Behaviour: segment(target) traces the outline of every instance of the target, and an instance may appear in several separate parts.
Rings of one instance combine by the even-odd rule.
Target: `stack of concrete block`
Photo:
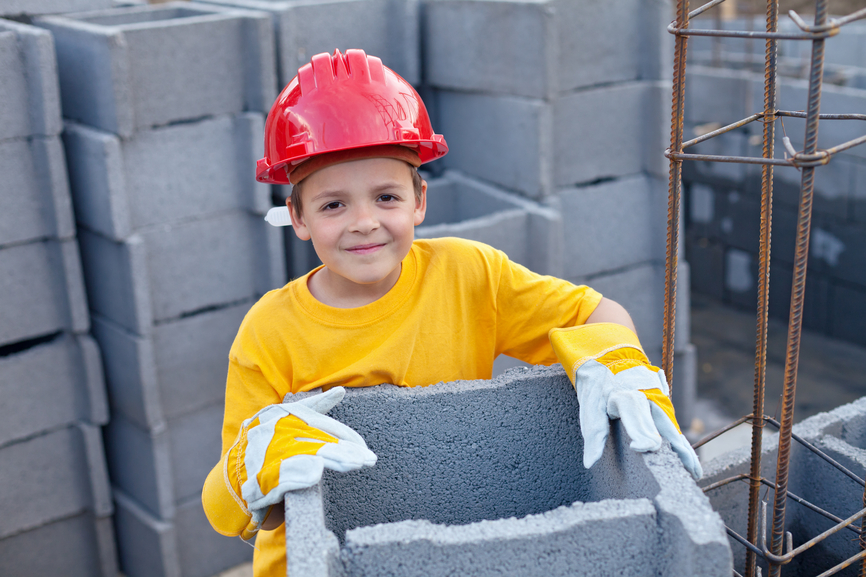
[[[420,82],[419,0],[203,0],[212,3],[263,11],[271,14],[275,26],[279,85],[284,87],[296,74],[298,69],[309,62],[313,55],[324,52],[333,53],[336,48],[342,52],[355,48],[362,49],[368,54],[381,58],[384,64],[415,86]]]
[[[199,502],[205,475],[219,459],[227,354],[243,315],[261,294],[286,282],[280,232],[266,225],[262,216],[271,205],[270,187],[254,183],[254,163],[261,153],[264,117],[274,98],[276,88],[271,19],[265,14],[183,2],[40,18],[35,22],[55,34],[63,110],[67,121],[64,136],[94,333],[102,349],[113,416],[104,435],[116,507],[115,524],[122,571],[128,575],[208,576],[250,557],[252,549],[240,541],[227,541],[209,527]]]
[[[669,142],[672,43],[665,29],[672,18],[671,4],[665,1],[619,0],[602,4],[556,0],[536,1],[441,0],[424,4],[423,32],[424,82],[430,90],[436,129],[445,136],[451,150],[441,163],[522,196],[541,202],[562,214],[562,276],[572,281],[590,284],[631,311],[643,343],[654,362],[660,362],[662,341],[663,281],[668,168],[663,153]],[[676,361],[675,394],[687,393],[680,401],[687,404],[695,389],[695,350],[689,343],[687,317],[677,324]],[[688,292],[680,281],[680,310],[688,309]],[[681,260],[680,279],[688,276],[687,264]]]
[[[112,507],[100,427],[109,420],[99,350],[88,333],[90,326],[60,133],[62,128],[52,36],[44,30],[0,19],[0,159],[0,203],[0,372],[0,502],[4,513],[0,525],[0,575],[115,575],[116,554],[111,525]]]
[[[287,494],[286,506],[288,574],[308,577],[393,575],[434,577],[466,574],[485,576],[511,574],[526,576],[575,575],[731,575],[731,554],[720,518],[667,445],[656,453],[634,453],[624,429],[615,421],[600,460],[589,471],[583,467],[577,398],[561,367],[512,370],[492,381],[461,381],[410,390],[389,385],[351,390],[330,415],[360,432],[379,459],[374,467],[345,474],[326,473],[320,486]]]
[[[792,441],[788,487],[789,492],[845,520],[863,508],[863,487],[796,441]],[[812,444],[860,478],[866,477],[866,397],[827,413],[818,414],[794,426],[793,433]],[[795,575],[817,575],[859,552],[857,535],[847,530],[842,530],[795,558],[783,571]],[[740,481],[707,492],[713,508],[721,515],[727,525],[742,536],[746,535],[748,505],[748,482]],[[786,530],[792,532],[794,548],[834,526],[834,522],[789,499],[786,510]],[[704,465],[704,477],[699,484],[706,485],[740,474],[748,475],[750,467],[750,447],[745,446],[720,456]],[[762,475],[772,481],[775,476],[778,447],[778,434],[765,429],[761,463]],[[743,572],[745,548],[731,539],[735,570]],[[771,491],[767,500],[767,544],[771,541],[773,506]],[[854,563],[851,567],[837,575],[856,576],[860,564]],[[853,524],[858,530],[861,524],[857,521]],[[765,564],[762,571],[767,575],[767,568]]]
[[[90,10],[107,9],[117,4],[118,0],[4,0],[0,5],[0,17],[13,17],[21,19],[26,19],[39,15],[54,14]]]
[[[811,239],[804,322],[806,328],[860,344],[866,344],[860,313],[866,314],[866,277],[862,273],[862,247],[866,242],[866,203],[863,191],[866,180],[866,144],[837,153],[827,165],[816,168]],[[724,163],[685,162],[684,179],[687,192],[687,240],[689,261],[698,268],[693,278],[695,290],[752,310],[756,305],[759,254],[761,166]],[[695,65],[689,66],[686,114],[686,138],[763,110],[763,73]],[[778,166],[774,172],[770,315],[788,319],[801,176],[799,169]],[[760,157],[762,153],[762,124],[756,122],[686,150],[700,153]],[[822,91],[821,113],[857,113],[866,110],[866,90],[825,84]],[[866,134],[866,123],[855,120],[821,120],[818,132],[818,148],[829,148]],[[778,80],[778,108],[785,110],[804,110],[807,102],[807,81],[783,77]],[[776,124],[775,157],[782,158],[787,154],[781,138],[788,136],[795,151],[803,148],[805,128],[804,119],[786,118]],[[829,47],[835,38],[826,41]]]

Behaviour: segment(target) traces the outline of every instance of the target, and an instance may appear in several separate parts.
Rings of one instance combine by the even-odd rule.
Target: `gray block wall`
[[[556,228],[547,228],[548,246],[560,246],[553,274],[594,287],[625,306],[635,319],[641,341],[654,363],[661,363],[668,166],[662,153],[669,144],[672,42],[664,29],[673,17],[670,2],[621,0],[600,4],[551,0],[539,2],[519,1],[438,0],[423,4],[424,78],[437,130],[445,134],[451,152],[438,163],[443,167],[530,200],[558,215]],[[688,341],[688,291],[680,281],[675,364],[675,396],[682,426],[689,427],[695,390],[695,350]],[[519,261],[524,255],[510,244],[501,226],[492,243]],[[688,276],[688,264],[681,258],[681,278]],[[432,205],[437,190],[432,186],[427,201]]]
[[[210,3],[268,12],[272,17],[276,34],[278,80],[280,89],[291,81],[299,68],[309,62],[313,55],[324,52],[333,53],[336,48],[344,53],[348,49],[357,48],[382,59],[385,64],[413,85],[418,85],[421,79],[419,0],[319,0],[312,2],[305,0],[203,0]]]
[[[329,575],[538,575],[729,575],[731,568],[730,552],[719,516],[667,446],[655,454],[637,454],[628,449],[629,438],[615,422],[601,460],[590,470],[583,469],[576,394],[561,368],[514,369],[491,381],[461,381],[410,390],[389,385],[351,390],[330,415],[358,430],[379,458],[375,467],[348,474],[326,474],[320,486],[288,494],[286,501],[288,573],[317,577]]]
[[[866,146],[861,145],[834,155],[829,164],[816,168],[804,322],[806,328],[862,345],[866,344],[863,317],[854,312],[866,309],[866,278],[861,274],[866,227],[862,187],[866,173]],[[760,209],[760,166],[686,161],[683,172],[686,194],[686,239],[688,260],[701,271],[693,276],[693,289],[752,311],[756,306]],[[763,109],[763,73],[707,66],[699,62],[687,68],[690,91],[686,105],[686,138],[692,138],[697,130],[730,123]],[[800,183],[799,170],[778,166],[774,172],[770,315],[788,319]],[[689,149],[701,153],[761,157],[761,126],[755,123]],[[822,89],[821,113],[862,113],[866,108],[866,89],[837,85],[827,82]],[[819,148],[830,148],[866,134],[866,123],[854,120],[823,120],[819,127]],[[779,81],[779,109],[802,110],[806,105],[806,80],[782,76]],[[787,135],[796,151],[803,148],[804,126],[802,119],[787,118],[776,126],[775,157],[784,158],[783,136]],[[866,54],[866,47],[857,43],[863,32],[847,35],[844,28],[837,40],[843,45],[859,51],[861,63]],[[828,51],[828,64],[844,55]],[[733,53],[736,45],[723,47]]]
[[[221,546],[221,537],[210,529],[199,504],[203,480],[220,455],[220,437],[228,350],[246,311],[265,292],[286,283],[281,232],[266,225],[262,217],[272,205],[271,187],[254,182],[254,166],[262,151],[264,116],[276,95],[274,36],[269,14],[186,2],[122,8],[35,19],[56,37],[62,110],[65,118],[63,135],[93,332],[102,349],[112,418],[105,429],[106,456],[117,511],[114,524],[121,570],[127,575],[208,576],[251,558],[252,548]]]
[[[99,347],[91,337],[82,269],[76,238],[66,164],[60,133],[62,128],[54,46],[50,33],[31,26],[0,19],[0,154],[0,202],[4,208],[0,217],[0,357],[0,455],[2,461],[0,501],[4,513],[0,528],[0,573],[11,575],[44,575],[111,576],[117,573],[116,548],[111,526],[112,505],[100,428],[109,418]],[[4,4],[3,10],[18,9]]]
[[[791,453],[788,491],[843,519],[847,518],[862,509],[863,487],[795,441]],[[827,413],[821,413],[794,425],[793,433],[813,444],[862,479],[866,472],[866,397]],[[845,529],[793,559],[786,570],[792,574],[817,575],[859,552],[856,535]],[[733,530],[742,535],[746,534],[748,482],[735,482],[707,493],[713,507]],[[795,548],[836,524],[789,499],[786,511],[786,530],[791,531]],[[740,473],[748,473],[750,465],[750,448],[745,446],[715,458],[704,466],[704,477],[699,484],[704,486]],[[778,434],[767,428],[764,435],[762,458],[762,476],[774,479],[778,449]],[[744,547],[731,541],[735,569],[742,572],[745,556]],[[836,574],[846,576],[857,576],[857,563]],[[772,523],[772,500],[768,504],[768,525]]]

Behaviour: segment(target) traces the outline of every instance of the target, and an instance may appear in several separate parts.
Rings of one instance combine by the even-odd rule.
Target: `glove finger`
[[[374,466],[377,460],[377,456],[365,446],[361,446],[350,442],[341,441],[335,444],[331,443],[325,445],[318,451],[316,455],[323,459],[325,468],[341,472],[345,472],[359,469],[365,466]]]
[[[340,386],[329,389],[326,393],[309,396],[303,399],[289,404],[297,406],[300,405],[322,414],[327,413],[343,399],[345,395],[345,389]]]
[[[672,448],[677,454],[685,467],[696,480],[700,479],[702,475],[702,467],[698,458],[685,436],[680,433],[665,412],[659,407],[651,403],[651,408],[654,421],[661,435],[670,442]]]
[[[613,377],[608,369],[596,361],[588,361],[579,368],[575,376],[575,388],[578,396],[580,428],[584,443],[583,454],[584,467],[589,469],[601,458],[609,432],[610,426],[604,396],[605,389],[611,385]]]
[[[364,439],[352,428],[326,415],[320,413],[303,405],[294,404],[287,406],[287,410],[302,420],[310,426],[320,430],[339,439],[348,441],[359,444],[366,447]]]
[[[662,442],[661,437],[654,424],[649,402],[644,394],[639,391],[629,390],[619,390],[611,393],[608,399],[607,410],[611,417],[620,418],[631,440],[630,448],[637,452],[655,451],[660,449]]]

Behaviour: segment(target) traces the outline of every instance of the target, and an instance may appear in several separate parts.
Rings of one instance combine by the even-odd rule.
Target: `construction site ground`
[[[752,412],[754,380],[756,314],[732,307],[693,292],[691,304],[691,338],[698,350],[698,399],[696,411],[698,421],[692,423],[689,436],[694,440]],[[866,348],[803,330],[799,360],[795,410],[795,422],[853,401],[866,394]],[[787,322],[770,318],[768,332],[765,413],[778,419],[785,364]],[[703,447],[701,458],[705,461],[720,453],[750,442],[750,426],[741,425]]]

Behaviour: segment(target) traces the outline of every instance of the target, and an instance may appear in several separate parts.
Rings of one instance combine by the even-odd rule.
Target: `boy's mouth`
[[[354,254],[369,254],[374,252],[385,246],[384,243],[373,243],[367,244],[354,246],[347,249],[346,250]]]

